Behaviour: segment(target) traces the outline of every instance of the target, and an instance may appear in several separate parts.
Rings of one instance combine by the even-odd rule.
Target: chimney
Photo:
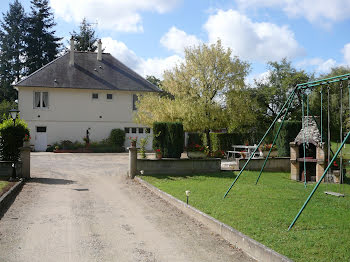
[[[70,56],[69,65],[73,66],[74,64],[74,41],[73,37],[71,37],[70,42]]]
[[[98,44],[98,48],[97,59],[98,61],[102,61],[102,44],[101,39],[99,39]]]

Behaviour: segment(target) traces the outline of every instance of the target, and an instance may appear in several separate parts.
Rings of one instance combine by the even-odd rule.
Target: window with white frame
[[[34,92],[34,108],[48,108],[49,106],[49,97],[48,92]]]

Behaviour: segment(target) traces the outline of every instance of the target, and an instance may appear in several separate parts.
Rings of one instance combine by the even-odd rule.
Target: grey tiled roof
[[[304,129],[301,129],[297,136],[295,140],[295,143],[299,144],[303,144],[304,142],[315,144],[313,145],[318,146],[321,141],[321,135],[316,122],[312,116],[307,117],[306,115],[304,118]],[[305,141],[304,139],[304,133],[305,134]]]
[[[69,52],[56,59],[22,80],[15,84],[15,86],[22,87],[39,87],[62,88],[86,89],[109,90],[155,92],[161,91],[157,87],[146,80],[108,53],[102,53],[102,61],[97,61],[97,53],[87,52],[79,52],[75,51],[74,66],[70,66],[69,63],[70,54]]]

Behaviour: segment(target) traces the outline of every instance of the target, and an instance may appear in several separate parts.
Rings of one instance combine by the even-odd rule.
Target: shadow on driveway
[[[38,183],[42,184],[57,185],[63,185],[72,184],[76,183],[76,181],[64,179],[50,178],[32,178],[26,183]]]

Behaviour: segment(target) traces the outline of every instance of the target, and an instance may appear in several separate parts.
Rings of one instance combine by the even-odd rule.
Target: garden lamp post
[[[189,197],[191,192],[189,191],[191,190],[187,190],[185,191],[186,197],[186,202],[188,206]]]
[[[20,111],[16,109],[12,109],[9,111],[14,124],[14,128],[16,125],[16,121],[18,114]],[[16,171],[16,162],[15,155],[13,155],[12,172],[11,180],[15,180],[17,176]],[[15,153],[16,149],[16,144],[15,141],[13,146],[14,148],[13,153]]]

